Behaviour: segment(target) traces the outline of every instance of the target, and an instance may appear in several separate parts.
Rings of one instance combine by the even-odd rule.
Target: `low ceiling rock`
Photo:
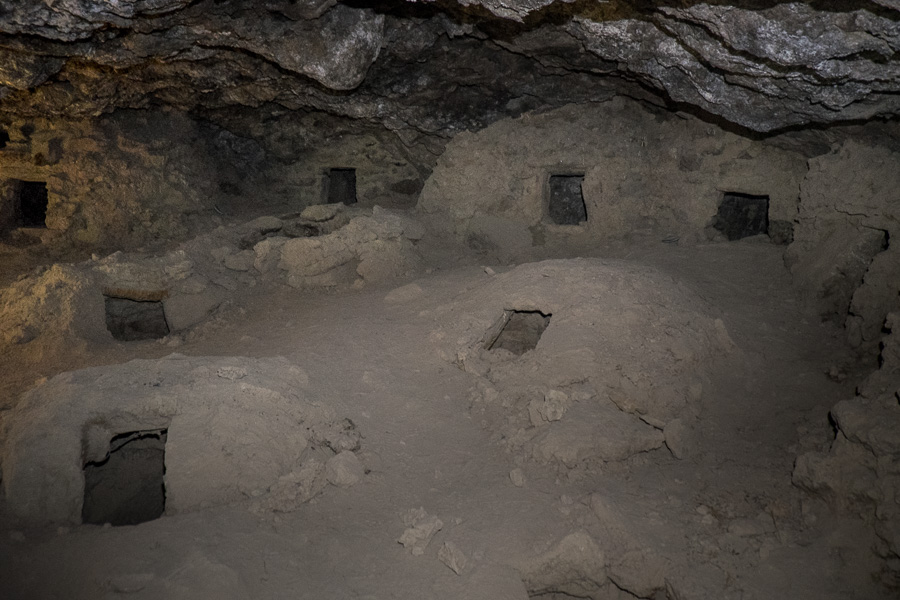
[[[345,2],[330,0],[82,0],[32,1],[0,0],[0,112],[19,115],[91,116],[121,108],[171,107],[187,111],[208,111],[240,106],[323,110],[340,115],[441,134],[484,125],[500,117],[533,109],[607,98],[614,93],[653,98],[677,108],[689,108],[752,131],[769,132],[792,127],[894,117],[900,110],[900,2],[889,0],[817,2],[636,0],[632,1],[472,0]]]

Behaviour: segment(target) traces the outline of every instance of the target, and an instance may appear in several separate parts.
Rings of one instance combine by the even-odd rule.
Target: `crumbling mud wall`
[[[802,181],[800,205],[794,242],[789,249],[787,259],[797,282],[812,293],[815,307],[822,316],[845,324],[849,342],[856,347],[877,347],[887,313],[900,310],[900,249],[896,242],[900,234],[900,157],[897,150],[883,145],[867,144],[849,140],[833,148],[831,152],[810,159],[808,172]]]
[[[796,213],[799,183],[806,169],[803,156],[738,136],[688,116],[649,110],[633,101],[618,98],[605,103],[572,105],[546,112],[500,121],[476,133],[460,133],[448,145],[422,191],[419,207],[440,225],[449,228],[475,245],[494,247],[514,256],[517,249],[558,241],[619,239],[639,232],[673,240],[700,241],[707,239],[707,226],[712,225],[725,192],[769,197],[768,220],[787,242]],[[577,225],[555,225],[548,212],[549,178],[555,175],[583,175],[582,191],[587,220]]]

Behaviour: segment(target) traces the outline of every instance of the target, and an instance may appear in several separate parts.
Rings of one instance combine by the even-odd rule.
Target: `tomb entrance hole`
[[[91,524],[132,525],[156,519],[163,515],[165,508],[165,449],[167,429],[123,433],[111,438],[108,457],[100,462],[89,462],[84,467],[84,499],[82,511],[82,522]]]
[[[15,219],[17,227],[36,228],[45,228],[48,203],[48,193],[46,182],[38,181],[17,181],[14,186],[14,207]]]
[[[734,192],[726,192],[721,200],[714,222],[713,227],[724,234],[728,240],[732,241],[763,234],[768,234],[769,224],[768,214],[769,204],[769,195],[753,195]]]
[[[501,318],[489,331],[485,341],[484,348],[489,351],[504,349],[516,355],[521,355],[535,348],[548,325],[552,315],[539,311],[506,310]]]
[[[115,339],[122,341],[133,341],[163,338],[171,332],[166,318],[162,301],[158,300],[140,300],[106,295],[105,301],[106,327]]]
[[[327,204],[342,203],[346,205],[357,203],[357,188],[356,169],[352,168],[333,168],[329,170],[326,182],[327,192]]]
[[[550,175],[548,186],[548,205],[547,213],[551,222],[560,225],[577,225],[587,221],[587,212],[582,189],[585,175]]]

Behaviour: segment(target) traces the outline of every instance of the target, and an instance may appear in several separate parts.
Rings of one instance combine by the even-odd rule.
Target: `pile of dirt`
[[[600,464],[619,462],[666,445],[677,458],[690,452],[691,430],[697,418],[704,381],[716,366],[716,357],[734,349],[723,322],[712,317],[710,307],[683,285],[652,269],[622,262],[578,259],[548,261],[520,266],[471,291],[464,298],[436,310],[436,316],[451,310],[461,315],[453,326],[439,327],[431,334],[443,356],[474,376],[471,413],[496,439],[521,457],[560,466],[571,478]]]
[[[255,509],[289,511],[319,494],[329,482],[343,487],[360,481],[364,468],[353,453],[360,448],[360,435],[351,421],[338,418],[332,409],[303,393],[309,379],[303,370],[283,359],[208,358],[173,355],[161,360],[136,360],[121,365],[91,368],[62,374],[29,391],[3,421],[1,460],[6,507],[24,521],[81,523],[85,487],[84,466],[105,462],[122,436],[140,437],[147,432],[165,432],[165,514],[174,514],[253,498]]]

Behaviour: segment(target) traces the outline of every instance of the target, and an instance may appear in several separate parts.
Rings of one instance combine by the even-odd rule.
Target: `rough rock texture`
[[[494,434],[494,439],[521,456],[577,473],[600,464],[618,462],[663,446],[665,425],[676,418],[695,420],[704,379],[714,367],[714,356],[733,349],[724,325],[704,314],[702,301],[670,279],[651,270],[613,262],[580,259],[572,261],[548,261],[523,265],[489,280],[451,307],[461,316],[453,329],[439,328],[431,334],[443,355],[476,378],[471,395],[473,417]],[[505,311],[538,311],[552,317],[534,349],[519,356],[493,345]]]
[[[356,169],[358,204],[411,207],[433,162],[433,155],[419,145],[408,149],[393,133],[318,113],[274,115],[262,122],[248,114],[233,113],[216,125],[169,112],[149,111],[120,111],[113,115],[91,120],[12,119],[0,128],[9,138],[0,150],[0,233],[4,242],[15,245],[70,246],[99,250],[182,240],[233,219],[275,212],[291,212],[326,201],[329,168],[342,167]],[[47,183],[46,229],[17,232],[16,204],[22,181]]]
[[[900,251],[893,242],[900,234],[900,172],[897,168],[897,148],[848,141],[828,153],[809,160],[809,170],[802,182],[799,211],[794,244],[790,247],[787,258],[798,283],[815,294],[816,307],[823,316],[845,322],[849,341],[856,347],[878,345],[886,315],[900,309]]]
[[[421,225],[375,206],[371,216],[361,216],[351,219],[347,225],[329,234],[318,237],[304,237],[284,240],[280,248],[280,260],[277,267],[285,272],[287,284],[297,288],[318,287],[327,287],[354,282],[359,277],[360,283],[389,280],[413,274],[421,269],[421,260],[413,245],[413,240],[419,240],[423,234]]]
[[[797,210],[797,194],[805,168],[803,156],[729,133],[690,117],[679,118],[662,113],[654,114],[626,99],[617,99],[607,103],[569,106],[552,111],[498,122],[477,133],[461,133],[452,140],[427,181],[420,198],[419,209],[434,216],[436,227],[451,228],[472,245],[496,249],[509,258],[534,245],[609,240],[643,232],[688,241],[703,241],[725,191],[770,196],[768,222],[791,226]],[[588,221],[578,226],[555,226],[548,218],[548,180],[551,175],[584,174],[582,189]]]
[[[707,4],[605,2],[600,4],[538,0],[383,4],[367,9],[314,0],[308,2],[231,0],[227,2],[170,0],[108,4],[89,0],[69,0],[50,4],[6,3],[0,12],[0,46],[9,59],[0,73],[0,92],[7,110],[91,114],[124,106],[141,107],[154,100],[183,109],[196,107],[255,106],[272,101],[293,108],[314,107],[352,116],[374,118],[393,128],[457,128],[521,112],[523,103],[558,104],[562,88],[570,101],[596,96],[601,88],[641,92],[630,80],[654,90],[667,100],[687,104],[752,130],[769,131],[798,124],[835,122],[892,115],[900,109],[896,94],[900,72],[895,56],[900,45],[896,7],[890,2],[866,2],[849,8],[801,3],[768,3],[753,7]],[[340,93],[354,89],[352,98]]]
[[[887,320],[889,334],[884,338],[881,368],[870,376],[860,387],[858,397],[837,403],[832,409],[830,415],[836,430],[835,439],[827,451],[805,453],[797,458],[793,475],[794,483],[811,494],[828,502],[832,510],[859,515],[874,528],[880,542],[875,549],[883,560],[882,583],[893,589],[900,589],[900,442],[900,314],[892,313]]]
[[[41,241],[73,244],[89,248],[108,247],[122,243],[138,244],[160,239],[179,239],[203,226],[203,221],[210,218],[220,182],[226,181],[224,164],[239,162],[234,154],[213,144],[214,133],[181,115],[124,111],[105,119],[53,122],[43,119],[13,120],[4,129],[10,139],[0,152],[0,235],[16,226],[13,207],[18,181],[46,182],[48,199],[44,230],[39,233]]]
[[[307,383],[306,372],[282,359],[203,358],[174,355],[158,361],[139,360],[116,366],[87,369],[59,375],[28,393],[4,421],[2,458],[3,488],[8,508],[21,519],[48,522],[80,522],[84,486],[83,465],[90,461],[102,461],[109,451],[109,442],[115,435],[137,431],[167,429],[165,461],[166,512],[172,514],[262,495],[294,471],[302,471],[307,461],[315,460],[314,447],[322,447],[335,428],[344,428],[329,408],[302,396]]]

